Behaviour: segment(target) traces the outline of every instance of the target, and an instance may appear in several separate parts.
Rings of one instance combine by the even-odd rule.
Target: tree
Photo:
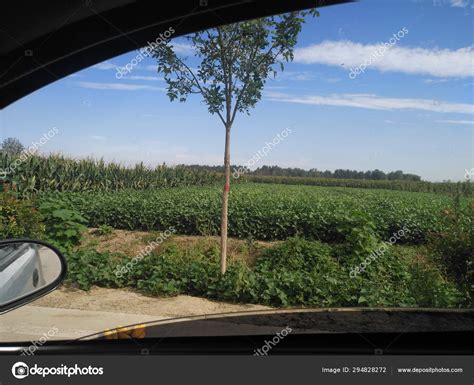
[[[386,176],[384,172],[378,169],[376,169],[372,171],[372,179],[377,180],[382,180],[386,179]]]
[[[190,94],[199,94],[207,107],[209,112],[218,116],[225,129],[224,171],[225,181],[222,199],[221,224],[221,274],[226,272],[228,214],[228,205],[231,173],[230,166],[230,149],[231,129],[238,112],[250,114],[250,109],[254,107],[261,98],[265,82],[270,75],[276,76],[278,70],[284,71],[284,62],[292,61],[294,54],[294,47],[306,15],[319,16],[315,9],[308,11],[296,12],[227,25],[195,33],[187,37],[194,49],[196,55],[191,59],[184,57],[178,57],[172,46],[163,44],[156,47],[153,54],[158,64],[158,72],[162,73],[167,84],[167,95],[171,101],[178,100],[184,103]],[[192,60],[199,61],[197,68],[191,65]]]
[[[396,170],[398,171],[389,172],[387,175],[387,179],[390,180],[402,180],[404,175],[402,170]]]
[[[1,146],[1,150],[10,154],[16,155],[21,153],[25,148],[21,142],[18,139],[11,137],[4,139]]]

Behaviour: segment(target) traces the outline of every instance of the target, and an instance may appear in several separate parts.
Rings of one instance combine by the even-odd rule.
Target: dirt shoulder
[[[149,297],[130,290],[93,287],[90,291],[84,291],[71,288],[62,287],[35,302],[30,305],[42,307],[83,310],[145,315],[149,315],[168,318],[182,316],[212,314],[231,312],[260,310],[271,309],[267,306],[248,304],[232,304],[212,301],[206,299],[183,295],[172,297]]]

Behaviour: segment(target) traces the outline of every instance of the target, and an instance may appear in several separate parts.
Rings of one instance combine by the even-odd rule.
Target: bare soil
[[[89,292],[71,288],[62,287],[39,299],[31,304],[35,306],[57,308],[113,312],[131,314],[149,315],[167,317],[175,317],[212,314],[231,312],[260,310],[271,309],[268,307],[259,305],[247,304],[231,304],[220,302],[211,301],[206,299],[189,296],[181,295],[173,297],[149,297],[130,290],[93,287]]]
[[[113,230],[111,234],[103,235],[97,235],[97,229],[91,228],[86,234],[82,242],[82,246],[90,247],[100,252],[106,252],[124,254],[128,256],[133,256],[137,255],[152,241],[159,237],[161,233],[157,231],[148,232],[140,231]],[[239,260],[244,261],[251,265],[254,263],[257,256],[263,249],[271,247],[282,242],[249,241],[233,238],[229,238],[228,243],[228,258],[232,261]],[[152,251],[159,254],[161,248],[174,244],[180,249],[184,251],[188,249],[193,249],[208,250],[220,247],[220,238],[217,236],[201,236],[173,235]]]

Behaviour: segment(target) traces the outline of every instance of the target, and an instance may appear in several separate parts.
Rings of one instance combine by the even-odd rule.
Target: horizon
[[[107,160],[101,157],[94,157],[89,155],[83,156],[73,156],[59,152],[49,153],[29,153],[27,145],[25,148],[20,154],[27,153],[26,157],[35,156],[46,157],[61,157],[69,160],[78,161],[88,161],[99,162],[103,161],[105,165],[113,164],[125,168],[132,169],[141,163],[147,169],[153,170],[163,166],[168,168],[183,167],[196,167],[209,168],[224,167],[223,164],[171,163],[164,162],[159,164],[147,164],[144,160],[129,164],[122,161],[111,160]],[[339,170],[346,171],[364,172],[381,171],[386,175],[392,172],[402,171],[404,175],[410,175],[417,176],[421,178],[419,182],[442,183],[454,183],[456,182],[471,181],[464,178],[458,181],[449,180],[431,181],[424,179],[422,175],[408,173],[401,169],[385,170],[377,168],[362,170],[346,168],[340,168],[332,170],[320,169],[316,167],[307,169],[295,167],[283,167],[277,164],[268,164],[262,163],[253,168],[249,168],[252,173],[265,168],[272,168],[276,167],[282,170],[295,170],[307,172],[315,171],[323,173],[328,171],[332,173]],[[348,178],[330,177],[319,176],[309,178],[348,179],[360,179],[371,180],[366,178]],[[244,166],[243,164],[231,164],[231,171],[234,171]],[[417,181],[404,180],[410,182],[415,182]],[[465,172],[471,172],[466,169]],[[398,181],[403,179],[394,179]],[[297,176],[288,176],[291,177],[299,177]],[[0,152],[2,151],[0,146]]]
[[[367,1],[320,8],[321,17],[307,20],[299,37],[294,60],[274,79],[268,79],[261,100],[249,115],[238,114],[232,133],[231,164],[243,165],[285,129],[291,128],[292,132],[256,163],[256,167],[275,164],[283,168],[330,170],[343,169],[365,171],[378,169],[386,173],[399,170],[431,182],[462,181],[466,171],[474,168],[474,81],[474,48],[472,41],[473,4],[469,1],[447,0],[405,1],[403,8],[398,3]],[[156,70],[156,61],[147,57],[119,79],[115,74],[137,56],[137,51],[132,51],[73,74],[33,93],[2,110],[0,121],[0,138],[17,137],[26,147],[56,126],[59,133],[40,148],[42,154],[60,152],[69,157],[91,157],[131,165],[142,162],[152,167],[161,164],[196,164],[218,166],[223,164],[224,129],[216,116],[210,115],[197,97],[190,98],[186,103],[170,102],[164,91],[165,83]],[[191,47],[182,36],[170,42],[180,54],[190,56],[192,64],[196,64]],[[369,59],[369,64],[362,73],[360,64]]]

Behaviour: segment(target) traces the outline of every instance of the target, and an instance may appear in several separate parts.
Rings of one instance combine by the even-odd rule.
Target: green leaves
[[[86,220],[79,212],[75,210],[66,202],[61,200],[57,198],[43,199],[39,207],[39,209],[44,219],[46,227],[46,235],[49,241],[56,245],[61,249],[67,252],[71,251],[73,246],[78,245],[84,232],[86,231],[87,227],[85,226]]]
[[[79,160],[71,159],[58,155],[52,155],[45,157],[38,155],[31,155],[24,160],[21,165],[10,178],[16,183],[19,193],[24,197],[33,197],[39,193],[60,191],[77,192],[110,192],[128,189],[140,190],[190,186],[203,186],[221,183],[223,179],[222,174],[197,168],[192,169],[181,165],[170,167],[164,164],[151,169],[140,163],[131,168],[111,162],[106,164],[103,160],[83,159]],[[460,189],[464,196],[472,196],[472,183],[439,183],[385,180],[366,180],[304,177],[289,177],[246,175],[238,181],[260,183],[298,185],[311,185],[333,187],[345,187],[410,191],[419,192],[429,192],[450,193]],[[15,159],[14,155],[0,151],[0,169],[8,169]],[[386,205],[390,208],[391,203],[386,200],[380,204]],[[402,208],[409,212],[410,207]]]
[[[128,273],[119,278],[113,273],[118,266],[126,266],[133,256],[115,255],[88,250],[79,250],[68,255],[69,274],[68,278],[70,283],[87,290],[93,285],[108,287],[128,287],[137,289],[149,295],[168,296],[182,294],[198,296],[230,302],[255,303],[279,307],[296,306],[326,307],[333,306],[396,306],[457,307],[463,303],[463,296],[456,286],[444,278],[439,270],[427,261],[420,263],[420,248],[400,247],[384,256],[368,274],[351,279],[343,262],[334,257],[335,251],[333,246],[319,242],[314,242],[298,238],[292,238],[280,244],[264,249],[257,257],[256,265],[252,268],[242,262],[230,261],[228,271],[222,276],[219,270],[218,252],[201,246],[184,248],[173,243],[160,250],[160,254],[151,254],[132,264]]]
[[[42,239],[44,236],[45,227],[42,221],[42,217],[38,211],[34,206],[35,205],[34,201],[17,198],[16,194],[12,193],[0,193],[0,239],[25,238]]]
[[[171,44],[157,46],[153,55],[157,60],[157,70],[162,73],[167,84],[167,94],[171,101],[178,100],[184,103],[190,94],[200,94],[210,113],[217,114],[225,125],[232,125],[237,112],[249,112],[261,98],[264,85],[269,75],[274,74],[279,70],[283,71],[283,63],[293,60],[293,53],[301,27],[307,15],[315,16],[317,12],[305,11],[288,13],[284,15],[258,19],[227,25],[195,33],[187,37],[194,50],[193,60],[199,59],[197,69],[193,68],[185,57],[178,57]]]
[[[393,234],[406,226],[410,231],[396,243],[413,244],[424,243],[430,232],[439,232],[447,227],[440,210],[450,203],[450,199],[444,195],[363,189],[331,188],[324,187],[258,184],[238,184],[232,189],[229,210],[229,235],[244,239],[279,240],[298,235],[308,239],[330,242],[347,242],[360,257],[378,248],[379,241],[388,242]],[[42,196],[65,201],[87,219],[89,227],[112,224],[116,229],[137,230],[164,230],[172,226],[176,227],[177,233],[193,235],[218,235],[220,226],[221,187],[188,187],[156,190],[104,192],[47,194]]]
[[[202,170],[192,170],[184,166],[169,167],[165,165],[160,165],[154,168],[147,167],[142,163],[137,164],[133,167],[127,167],[112,162],[107,164],[102,160],[86,159],[76,160],[57,155],[52,155],[45,157],[38,155],[31,155],[22,162],[20,168],[16,169],[12,179],[17,183],[18,192],[23,196],[32,196],[45,192],[59,192],[63,191],[74,192],[107,191],[114,191],[126,189],[152,189],[192,185],[196,186],[207,185],[219,182],[224,178],[219,174]],[[7,169],[14,160],[16,156],[0,151],[0,169]]]
[[[376,231],[377,227],[373,220],[367,213],[357,210],[349,213],[345,212],[336,214],[337,231],[342,235],[350,250],[348,253],[356,257],[351,260],[351,263],[356,264],[360,263],[379,248],[381,244]]]

